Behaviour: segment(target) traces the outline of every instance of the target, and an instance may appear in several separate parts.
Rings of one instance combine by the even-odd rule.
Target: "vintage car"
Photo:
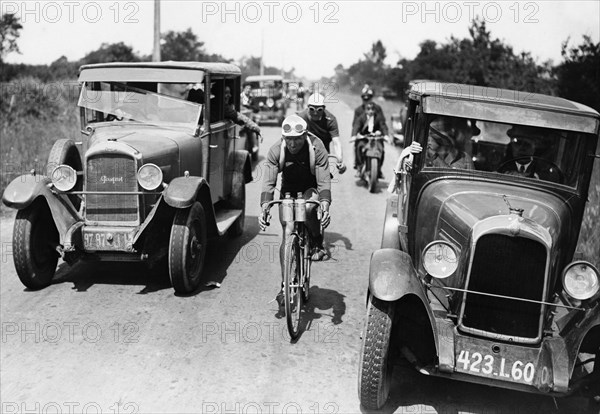
[[[70,264],[79,259],[144,262],[154,264],[166,258],[172,285],[177,293],[192,293],[200,283],[208,239],[226,234],[240,235],[244,229],[245,206],[245,184],[252,180],[250,157],[238,137],[234,123],[225,117],[225,87],[233,91],[234,106],[239,110],[240,70],[234,65],[219,63],[184,62],[146,62],[142,63],[108,63],[81,66],[79,75],[80,92],[81,143],[58,138],[49,154],[46,170],[18,177],[7,186],[2,199],[4,204],[18,210],[14,226],[13,247],[15,268],[21,281],[29,289],[40,289],[49,285],[53,278],[59,257]]]
[[[253,104],[255,111],[253,120],[259,124],[274,123],[277,125],[281,125],[286,114],[287,108],[284,90],[283,77],[279,75],[257,75],[253,76],[248,76],[245,80],[245,85],[250,85],[253,98]]]
[[[413,84],[408,96],[407,146],[416,140],[422,148],[397,163],[396,192],[388,201],[381,246],[371,257],[366,317],[360,361],[359,394],[363,407],[380,410],[389,395],[392,368],[401,357],[423,374],[552,396],[566,396],[576,391],[598,395],[600,384],[600,311],[599,270],[590,262],[574,256],[586,201],[599,133],[600,115],[588,107],[558,97],[466,85],[425,82]],[[440,139],[447,153],[435,148]]]

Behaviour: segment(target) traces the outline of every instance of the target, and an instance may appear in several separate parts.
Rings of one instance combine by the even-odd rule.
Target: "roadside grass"
[[[592,176],[589,189],[589,196],[584,213],[578,241],[576,248],[576,257],[589,261],[593,264],[600,270],[600,159],[595,159]],[[389,128],[392,125],[390,119],[391,115],[399,114],[402,102],[398,101],[380,100],[375,97],[374,101],[381,106],[383,111]],[[358,95],[345,92],[340,92],[335,95],[352,108],[358,107],[361,103],[361,99]],[[596,153],[600,155],[600,141]]]
[[[2,167],[0,178],[0,191],[4,191],[6,187],[15,177],[35,169],[36,173],[44,174],[48,155],[54,142],[58,139],[65,138],[76,140],[80,138],[77,102],[78,91],[65,86],[73,86],[72,82],[45,84],[34,78],[24,78],[0,84],[0,163]]]

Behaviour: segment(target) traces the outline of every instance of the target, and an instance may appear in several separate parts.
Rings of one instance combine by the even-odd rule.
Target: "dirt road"
[[[26,291],[15,274],[11,253],[13,214],[1,218],[2,257],[0,286],[1,292],[0,392],[3,413],[81,412],[133,413],[138,412],[347,413],[360,411],[357,393],[357,374],[370,255],[379,246],[385,206],[387,179],[381,184],[382,192],[371,194],[353,178],[351,143],[343,144],[349,169],[333,186],[332,223],[325,238],[332,258],[313,267],[309,327],[297,344],[290,344],[284,319],[280,318],[274,298],[279,285],[278,245],[281,233],[276,218],[266,232],[259,232],[257,220],[261,173],[260,162],[254,171],[255,181],[248,185],[246,231],[241,238],[215,241],[208,250],[204,282],[219,281],[221,288],[205,287],[189,297],[174,296],[167,274],[158,269],[151,273],[136,265],[80,264],[70,269],[62,263],[52,286],[38,292]],[[585,412],[588,403],[576,398],[558,401],[558,411],[552,399],[526,394],[424,377],[405,367],[395,371],[392,396],[384,411],[402,413],[511,413]],[[351,109],[342,103],[328,107],[339,119],[343,141],[350,136]],[[261,155],[279,138],[279,128],[265,126]],[[389,180],[398,149],[387,147],[384,175]]]

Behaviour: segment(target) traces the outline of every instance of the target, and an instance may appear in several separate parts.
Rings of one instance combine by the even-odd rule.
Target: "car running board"
[[[235,221],[242,213],[242,209],[230,209],[228,210],[219,210],[215,212],[216,220],[217,227],[219,236],[222,236],[231,226]]]

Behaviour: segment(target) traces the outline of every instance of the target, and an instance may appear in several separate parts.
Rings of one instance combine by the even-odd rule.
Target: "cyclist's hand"
[[[267,227],[268,227],[270,223],[269,222],[270,216],[269,211],[267,208],[263,208],[258,218],[260,230],[265,231]]]
[[[327,228],[330,223],[331,220],[329,210],[329,203],[325,201],[321,202],[321,226],[323,229]]]
[[[340,174],[344,174],[347,168],[345,164],[343,162],[339,162],[341,163],[336,164],[336,167],[338,171]]]
[[[380,136],[382,135],[381,131],[377,130],[379,131],[377,131],[373,134],[376,136]]]

